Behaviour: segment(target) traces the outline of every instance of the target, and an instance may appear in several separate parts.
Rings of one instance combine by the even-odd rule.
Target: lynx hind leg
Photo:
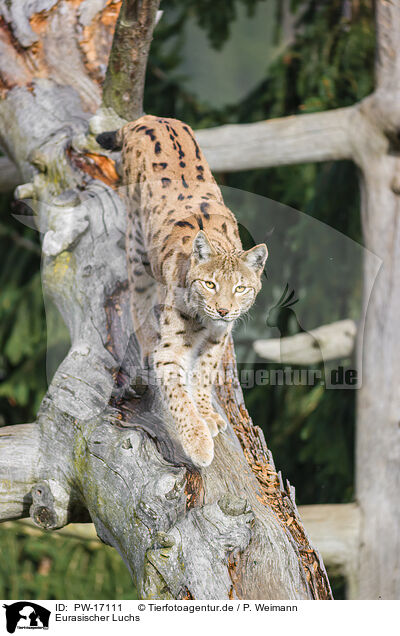
[[[154,303],[152,294],[148,290],[148,295],[146,299],[142,299],[137,293],[131,293],[131,312],[134,332],[140,348],[141,361],[143,368],[147,368],[151,362],[151,357],[158,340],[158,333],[153,308]]]
[[[147,366],[148,360],[158,341],[158,331],[156,319],[154,313],[154,308],[157,303],[157,284],[155,280],[149,272],[149,266],[146,253],[144,248],[140,228],[138,224],[132,223],[131,227],[128,233],[127,242],[128,271],[131,303],[131,312],[133,323],[134,332],[139,344],[141,351],[142,365]]]

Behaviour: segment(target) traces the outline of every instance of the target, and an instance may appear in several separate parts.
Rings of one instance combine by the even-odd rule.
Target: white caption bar
[[[0,632],[28,636],[31,630],[35,630],[37,636],[42,632],[49,634],[81,634],[109,634],[110,630],[119,634],[148,634],[149,629],[161,629],[164,636],[176,636],[184,630],[210,629],[214,632],[220,629],[227,629],[245,636],[249,629],[267,629],[283,635],[296,633],[333,635],[337,636],[338,630],[346,626],[346,633],[350,633],[352,625],[357,626],[357,633],[381,633],[383,622],[393,621],[393,625],[397,624],[400,607],[400,601],[221,601],[28,601],[6,601],[0,601]]]

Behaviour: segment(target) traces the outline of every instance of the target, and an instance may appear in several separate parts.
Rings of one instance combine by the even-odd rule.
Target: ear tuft
[[[242,255],[242,259],[247,266],[254,271],[261,274],[268,256],[268,251],[267,247],[264,243],[258,245],[247,251]]]
[[[209,260],[213,256],[214,250],[205,232],[200,230],[197,234],[193,242],[193,246],[192,253],[194,258],[197,263],[205,262]]]

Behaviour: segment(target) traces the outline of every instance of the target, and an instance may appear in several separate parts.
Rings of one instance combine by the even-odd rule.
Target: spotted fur
[[[128,199],[128,225],[126,243],[133,322],[144,359],[148,359],[156,370],[164,403],[174,419],[183,448],[196,465],[208,466],[213,458],[213,437],[226,428],[226,422],[213,408],[211,392],[213,380],[224,352],[228,336],[236,319],[250,308],[261,286],[260,277],[267,255],[266,245],[262,244],[243,252],[236,221],[231,211],[225,206],[219,189],[191,128],[180,121],[147,115],[126,125],[111,138],[105,137],[108,147],[122,146],[122,162]]]

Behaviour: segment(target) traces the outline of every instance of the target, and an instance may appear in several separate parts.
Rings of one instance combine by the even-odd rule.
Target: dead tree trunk
[[[174,435],[173,425],[162,409],[156,389],[149,387],[143,395],[119,400],[113,391],[138,369],[137,347],[131,332],[124,246],[125,208],[113,188],[119,183],[113,158],[101,155],[93,134],[118,126],[122,120],[109,108],[114,106],[120,116],[128,116],[118,105],[136,79],[133,109],[128,114],[136,117],[141,108],[140,89],[158,1],[126,2],[124,6],[135,36],[128,38],[133,65],[124,51],[124,68],[115,86],[115,48],[107,81],[106,109],[100,110],[101,85],[120,3],[109,1],[100,3],[45,0],[39,3],[0,0],[0,144],[21,174],[24,184],[17,189],[17,197],[31,200],[43,237],[43,285],[56,303],[71,333],[71,349],[54,376],[35,423],[3,429],[0,438],[0,521],[30,515],[39,526],[52,530],[74,521],[93,520],[100,538],[117,549],[126,563],[143,598],[270,598],[330,598],[330,589],[322,561],[311,546],[300,522],[290,487],[284,488],[259,428],[252,425],[245,408],[237,379],[233,347],[226,354],[227,381],[214,396],[232,424],[217,440],[215,458],[210,468],[198,472],[184,455]],[[118,47],[127,42],[120,30],[117,34]]]
[[[400,314],[400,18],[400,0],[388,2],[381,0],[377,3],[376,23],[377,29],[376,92],[361,105],[365,125],[358,142],[356,159],[361,169],[362,221],[365,245],[383,260],[368,307],[363,350],[358,353],[363,372],[363,384],[358,396],[358,406],[356,472],[357,497],[363,518],[360,541],[359,566],[359,598],[400,599],[400,568],[397,556],[400,552],[400,396],[398,381],[400,370],[400,354],[397,331]],[[371,271],[364,269],[364,287],[373,284]]]

